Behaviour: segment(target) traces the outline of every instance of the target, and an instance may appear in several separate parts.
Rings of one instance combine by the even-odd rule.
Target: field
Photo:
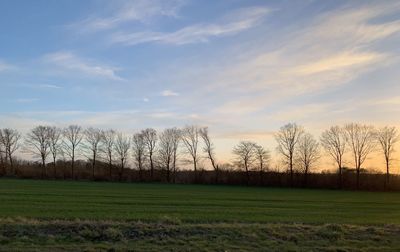
[[[393,251],[400,250],[400,193],[387,193],[267,188],[195,185],[141,184],[92,182],[20,180],[0,179],[0,250],[8,251],[13,248],[43,251],[46,247],[49,251],[60,250],[125,250],[129,248],[133,250],[206,250],[210,251],[259,250],[300,250],[353,251]]]

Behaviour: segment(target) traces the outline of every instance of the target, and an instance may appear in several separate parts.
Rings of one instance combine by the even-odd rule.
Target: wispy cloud
[[[49,84],[40,84],[39,86],[40,88],[49,89],[61,89],[62,87],[57,85]]]
[[[363,52],[359,53],[355,52],[344,52],[319,60],[319,61],[295,67],[290,72],[294,74],[305,75],[310,75],[319,73],[324,72],[333,71],[347,68],[356,67],[372,64],[382,60],[387,56],[379,53],[371,52],[373,53]]]
[[[61,51],[45,55],[44,58],[45,62],[50,63],[67,70],[73,71],[77,71],[86,75],[105,78],[113,80],[122,80],[124,79],[117,75],[118,68],[107,65],[101,64],[88,59],[84,59],[70,52]]]
[[[149,31],[145,32],[138,32],[132,33],[120,32],[112,34],[110,41],[112,43],[128,45],[135,45],[143,43],[153,42],[166,44],[181,45],[186,44],[208,42],[212,38],[233,35],[248,29],[260,23],[262,20],[271,10],[265,7],[250,7],[237,10],[229,14],[216,23],[209,23],[195,24],[170,33]]]
[[[20,98],[13,100],[18,103],[30,103],[35,102],[39,100],[38,98]]]
[[[162,90],[161,96],[167,97],[174,96],[179,96],[179,93],[175,92],[171,90],[164,90],[163,92]]]
[[[62,127],[72,124],[77,124],[88,127],[113,128],[130,133],[137,127],[154,127],[158,129],[163,129],[167,127],[182,127],[189,122],[196,119],[192,117],[194,115],[161,109],[137,110],[128,109],[124,110],[93,111],[83,110],[58,110],[30,111],[10,113],[6,114],[0,112],[0,119],[7,118],[15,118],[12,120],[16,121],[20,120],[25,121],[30,119],[39,121],[48,122],[45,124],[55,124]],[[36,124],[31,124],[25,126],[29,128]],[[122,124],[115,124],[115,122],[125,122]]]
[[[275,132],[273,131],[256,131],[252,130],[254,131],[241,131],[225,132],[216,136],[219,138],[223,138],[232,139],[239,140],[237,139],[246,140],[254,140],[258,141],[261,139],[270,139],[274,137]]]
[[[12,65],[5,62],[0,59],[0,72],[7,71],[14,69],[15,69],[15,66]]]
[[[161,0],[139,0],[129,1],[123,0],[125,1],[113,1],[109,13],[102,16],[95,15],[69,25],[70,28],[82,33],[88,33],[111,29],[128,22],[133,22],[135,21],[145,23],[153,19],[161,16],[168,17],[176,17],[179,10],[185,3],[187,1],[181,0],[171,0],[167,1]]]
[[[356,8],[346,8],[325,13],[315,18],[311,24],[288,35],[285,40],[280,40],[280,48],[266,50],[262,48],[255,50],[251,53],[239,53],[239,56],[217,72],[207,75],[205,82],[213,84],[208,86],[210,92],[219,93],[229,92],[233,95],[241,95],[236,99],[225,102],[215,110],[221,113],[246,114],[264,109],[280,101],[301,95],[325,92],[346,84],[364,74],[383,67],[394,62],[395,55],[379,50],[377,44],[400,31],[400,22],[383,20],[378,23],[375,19],[389,14],[400,9],[398,5],[390,6],[383,4],[384,6],[367,5]]]

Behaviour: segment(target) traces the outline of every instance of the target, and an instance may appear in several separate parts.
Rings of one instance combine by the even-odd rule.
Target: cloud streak
[[[137,22],[146,23],[153,19],[160,17],[176,17],[179,10],[185,3],[187,1],[181,0],[172,0],[168,1],[160,0],[136,0],[132,1],[113,1],[112,6],[118,5],[116,9],[115,6],[109,15],[102,16],[92,16],[85,19],[69,25],[69,28],[76,30],[81,33],[90,33],[113,29],[125,23],[132,22]]]
[[[15,67],[15,66],[12,65],[5,62],[1,60],[0,61],[0,72],[3,72],[8,71],[16,68]]]
[[[91,76],[105,78],[112,80],[120,81],[124,79],[117,75],[118,68],[98,63],[92,60],[84,59],[70,52],[61,51],[59,52],[52,53],[44,56],[44,61],[47,63],[53,64],[63,69],[76,72],[82,73],[86,75]]]
[[[171,90],[164,90],[161,94],[161,96],[168,97],[175,96],[179,96],[179,93],[175,92]]]
[[[37,101],[40,99],[34,98],[19,98],[14,100],[16,101],[14,102],[21,103],[32,103]]]
[[[346,52],[342,52],[344,53],[337,54],[330,57],[324,58],[316,62],[306,64],[301,66],[295,67],[291,70],[293,74],[303,75],[311,75],[326,72],[344,69],[354,67],[364,66],[378,62],[384,59],[386,56],[382,54],[371,52],[373,53],[368,53]]]
[[[49,84],[40,84],[39,86],[40,88],[49,89],[61,89],[62,87],[57,85]]]
[[[397,9],[386,5],[382,7],[373,5],[356,8],[346,8],[325,13],[314,19],[312,23],[304,28],[291,33],[285,40],[281,40],[279,48],[265,51],[261,48],[249,53],[240,55],[220,70],[212,74],[208,73],[205,83],[213,83],[208,86],[208,92],[225,93],[229,91],[231,96],[240,95],[236,100],[225,102],[215,109],[220,113],[241,115],[263,110],[280,101],[289,100],[300,95],[324,93],[349,83],[366,73],[376,70],[394,62],[394,55],[386,52],[381,52],[376,48],[379,42],[389,38],[400,31],[400,23],[396,21],[371,22],[376,18],[388,15]]]
[[[238,10],[226,16],[220,21],[217,23],[207,23],[190,25],[171,33],[147,31],[148,32],[139,32],[131,33],[121,32],[115,33],[111,36],[110,41],[113,44],[119,44],[131,46],[143,43],[158,43],[175,45],[179,45],[208,42],[212,38],[228,36],[233,35],[251,28],[260,23],[265,16],[271,12],[270,9],[263,7],[251,7]]]

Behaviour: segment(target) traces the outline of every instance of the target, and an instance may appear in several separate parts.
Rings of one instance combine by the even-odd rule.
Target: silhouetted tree
[[[143,133],[137,133],[133,135],[132,140],[133,157],[137,167],[138,167],[139,171],[139,178],[142,182],[143,178],[142,175],[143,167],[147,154],[146,152],[147,150],[145,139]]]
[[[82,129],[80,126],[76,125],[71,125],[66,128],[65,128],[63,132],[64,139],[63,145],[64,149],[64,153],[66,153],[71,159],[71,176],[73,180],[75,178],[74,167],[75,161],[76,151],[80,144],[83,138],[83,134]]]
[[[0,140],[0,165],[2,170],[1,175],[5,175],[5,161],[6,157],[4,156],[5,154],[5,150],[3,145]]]
[[[233,152],[233,153],[236,157],[237,163],[245,169],[246,173],[246,183],[248,186],[249,182],[249,171],[252,165],[257,159],[257,145],[255,142],[249,141],[241,141],[238,145],[234,147]]]
[[[6,159],[8,158],[12,172],[13,175],[16,175],[16,170],[14,169],[13,158],[13,153],[20,147],[19,142],[19,141],[21,137],[20,133],[16,130],[8,128],[7,128],[0,130],[0,141],[2,144],[5,150]]]
[[[346,138],[347,142],[351,149],[353,155],[357,176],[357,189],[359,188],[359,184],[360,170],[362,165],[366,159],[369,154],[373,151],[375,146],[374,135],[374,129],[372,126],[353,123],[345,125]]]
[[[309,172],[313,165],[317,162],[320,157],[319,152],[319,145],[318,143],[311,134],[307,133],[305,133],[300,137],[296,150],[296,155],[304,173],[304,180],[306,187],[308,184],[308,176]]]
[[[56,177],[56,164],[58,153],[59,155],[61,153],[61,149],[62,133],[61,129],[60,129],[56,127],[50,127],[49,130],[49,140],[50,144],[49,146],[53,161],[54,177]]]
[[[103,137],[103,132],[99,129],[90,127],[84,131],[85,141],[84,147],[90,154],[92,170],[92,179],[95,180],[95,173],[96,161],[99,153],[101,149],[101,145]]]
[[[211,141],[208,131],[208,128],[206,127],[199,129],[199,133],[202,139],[203,139],[204,145],[203,150],[206,154],[211,163],[212,166],[215,172],[215,182],[218,183],[218,165],[216,162],[214,150],[214,145]]]
[[[289,167],[290,173],[290,185],[293,186],[293,164],[296,146],[300,138],[304,131],[302,127],[294,123],[290,123],[280,128],[280,130],[275,134],[275,138],[278,144],[277,150],[284,158]]]
[[[182,131],[179,129],[175,128],[171,128],[169,131],[169,132],[171,135],[170,139],[172,143],[173,150],[172,163],[173,179],[173,183],[177,182],[176,181],[177,160],[178,156],[178,150],[181,139],[181,135]]]
[[[270,157],[270,152],[263,147],[259,145],[256,145],[256,153],[255,151],[256,158],[258,162],[260,175],[261,184],[263,183],[264,177],[264,172],[265,168],[270,160],[271,156]]]
[[[174,143],[175,133],[174,129],[166,129],[160,134],[159,141],[159,147],[158,151],[160,163],[165,170],[166,168],[167,174],[167,181],[170,182],[170,175],[171,165],[173,161],[174,155]]]
[[[102,132],[102,137],[103,145],[102,143],[103,148],[100,150],[105,153],[109,168],[109,177],[111,181],[112,179],[112,166],[113,158],[115,150],[115,143],[116,133],[114,130],[110,129],[108,130]]]
[[[121,181],[123,176],[123,172],[126,164],[129,153],[130,145],[130,139],[122,134],[123,133],[118,133],[117,136],[115,144],[115,147],[116,153],[120,162],[119,180]]]
[[[394,150],[394,146],[399,140],[399,134],[396,128],[395,127],[391,127],[385,126],[385,127],[378,129],[376,133],[376,136],[381,148],[381,150],[383,154],[385,159],[386,169],[386,174],[385,186],[386,188],[389,184],[390,178],[390,165],[393,158],[392,157]]]
[[[193,164],[194,171],[195,175],[195,182],[197,182],[197,169],[199,158],[198,153],[199,133],[199,129],[197,126],[191,125],[193,126],[186,126],[183,130],[182,128],[181,136],[182,142],[183,142],[186,149],[186,151],[191,157]]]
[[[342,169],[343,167],[343,157],[345,153],[346,147],[346,138],[345,131],[339,126],[333,126],[326,130],[322,133],[320,141],[322,145],[325,150],[335,161],[338,167],[339,181],[339,188],[341,188],[343,183]]]
[[[50,152],[50,131],[51,127],[47,126],[38,126],[34,128],[26,135],[26,137],[25,142],[27,151],[41,158],[41,162],[42,170],[41,176],[43,179],[46,175],[46,159]]]
[[[152,129],[153,128],[149,128],[142,131],[142,136],[143,134],[145,144],[146,144],[148,156],[149,156],[150,166],[151,179],[153,179],[154,173],[154,164],[153,155],[155,152],[156,145],[157,141],[157,134],[156,130]]]

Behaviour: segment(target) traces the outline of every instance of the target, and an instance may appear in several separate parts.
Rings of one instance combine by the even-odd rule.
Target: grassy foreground
[[[3,219],[0,223],[0,251],[26,250],[33,251],[400,251],[400,226],[367,226],[330,224],[320,225],[294,224],[266,224],[244,223],[179,223],[159,222],[155,223],[104,221],[43,221],[20,219]]]
[[[309,251],[400,251],[400,193],[386,193],[263,188],[192,185],[139,184],[130,184],[85,182],[0,179],[0,251],[24,250],[35,251],[79,250],[98,251],[104,250],[163,251]]]
[[[353,192],[347,191],[312,190],[239,187],[194,185],[138,184],[129,184],[92,182],[22,180],[0,179],[0,217],[25,217],[54,219],[58,218],[65,219],[99,219],[156,221],[160,219],[175,219],[186,222],[282,222],[315,223],[374,224],[400,224],[400,193]]]

